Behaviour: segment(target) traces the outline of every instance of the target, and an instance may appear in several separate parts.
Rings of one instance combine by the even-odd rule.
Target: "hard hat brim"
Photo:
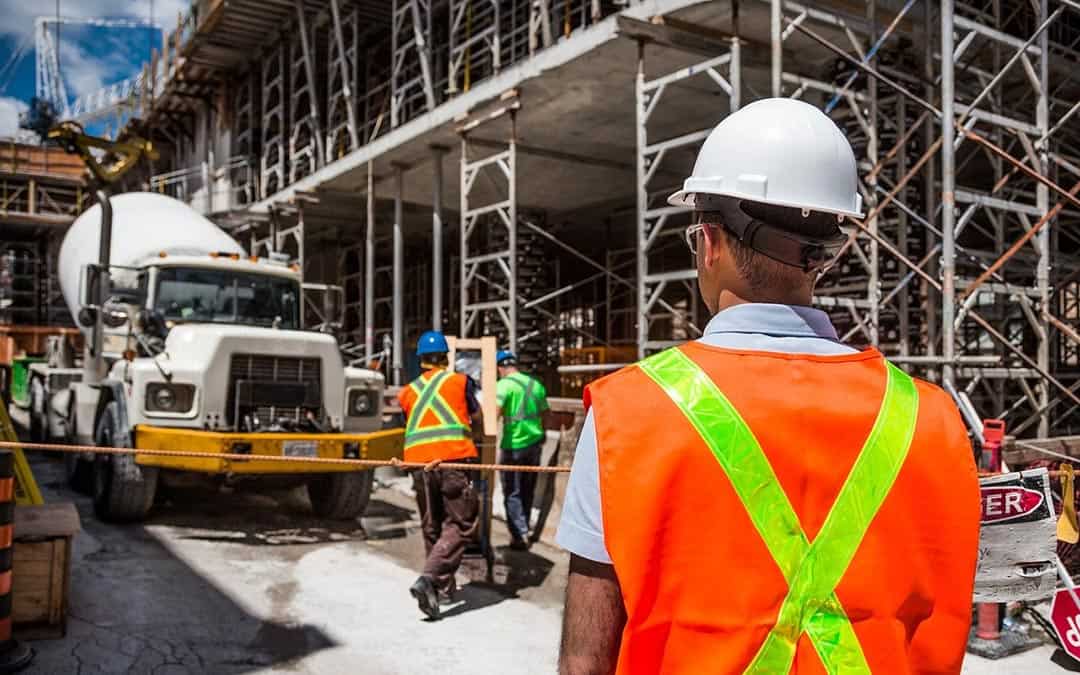
[[[861,196],[859,200],[859,207],[855,210],[848,210],[820,207],[813,205],[790,203],[780,200],[762,198],[757,195],[744,194],[737,191],[715,190],[692,190],[682,189],[670,195],[667,200],[669,205],[680,207],[695,208],[695,195],[700,193],[720,197],[729,197],[735,199],[742,199],[777,206],[804,209],[808,209],[815,212],[828,213],[850,217],[857,220],[863,219],[864,215],[861,209]]]

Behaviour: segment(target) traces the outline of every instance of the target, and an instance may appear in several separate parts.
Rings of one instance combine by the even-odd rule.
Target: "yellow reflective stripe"
[[[405,445],[403,446],[407,449],[426,444],[446,441],[463,440],[468,438],[469,431],[467,428],[459,426],[457,427],[448,426],[444,427],[432,427],[406,435]]]
[[[443,441],[460,440],[468,437],[469,427],[457,415],[441,394],[440,388],[445,380],[452,374],[448,371],[441,371],[424,383],[420,394],[406,425],[405,438],[405,447],[409,448],[418,445]],[[432,426],[419,427],[420,422],[430,409],[440,422]]]
[[[722,467],[755,526],[788,583],[790,589],[777,622],[746,672],[762,673],[788,672],[799,636],[807,631],[827,672],[870,672],[856,635],[834,591],[885,496],[889,492],[907,452],[913,434],[918,403],[913,380],[889,363],[886,395],[873,429],[825,523],[834,523],[826,534],[825,528],[810,545],[795,512],[752,432],[712,380],[680,349],[671,349],[642,361],[639,366],[683,412]],[[853,534],[844,530],[860,524]]]
[[[780,611],[778,621],[758,653],[755,663],[761,662],[761,672],[776,672],[777,667],[790,668],[798,638],[809,626],[812,619],[819,628],[833,631],[841,629],[835,609],[840,609],[838,601],[833,608],[834,590],[846,571],[873,519],[886,498],[906,458],[914,432],[918,408],[918,393],[912,379],[892,364],[887,364],[887,382],[885,395],[875,423],[820,531],[810,547],[794,579],[789,581],[789,591]],[[869,673],[864,659],[857,659],[827,639],[814,643],[829,673],[849,672],[857,668]]]
[[[416,429],[420,421],[426,413],[431,399],[438,394],[438,389],[441,384],[450,374],[446,371],[440,371],[424,383],[422,390],[407,422],[406,429],[406,434]]]

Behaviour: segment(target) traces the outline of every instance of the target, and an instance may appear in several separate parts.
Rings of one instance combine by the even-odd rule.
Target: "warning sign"
[[[1054,592],[1056,581],[1055,555],[1056,522],[1049,490],[1049,474],[1045,468],[989,477],[980,480],[981,526],[974,598],[976,602],[1004,602],[1016,600],[1030,600],[1048,597]]]
[[[1044,515],[1040,513],[1040,508],[1045,502],[1043,494],[1035,490],[1028,489],[1019,485],[1011,486],[985,486],[981,488],[981,521],[983,525],[1007,521],[1015,521],[1019,520],[1030,521],[1039,520]]]

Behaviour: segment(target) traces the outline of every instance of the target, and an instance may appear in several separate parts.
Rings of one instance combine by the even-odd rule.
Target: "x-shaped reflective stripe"
[[[406,425],[405,444],[408,447],[420,444],[448,440],[455,440],[467,437],[467,428],[456,416],[439,392],[442,383],[451,375],[448,371],[440,371],[423,384],[416,403]],[[437,425],[420,428],[419,423],[430,409],[440,421]],[[416,390],[415,383],[410,385]]]
[[[430,402],[437,394],[442,381],[446,379],[450,374],[446,371],[440,371],[427,381],[420,390],[418,398],[408,421],[406,428],[406,433],[416,430],[420,421],[426,413]]]
[[[790,588],[772,629],[745,673],[787,673],[790,669],[800,635],[807,633],[828,673],[870,673],[869,668],[853,627],[834,592],[876,514],[892,486],[910,447],[918,410],[918,395],[912,378],[888,363],[886,392],[874,426],[815,540],[810,543],[765,454],[741,416],[701,368],[679,349],[671,349],[642,361],[639,366],[669,396],[697,431],[723,469]]]
[[[510,422],[518,422],[533,418],[538,418],[539,414],[533,415],[527,414],[528,408],[528,404],[535,401],[533,394],[534,385],[536,381],[530,377],[524,384],[513,375],[510,375],[507,379],[516,385],[523,388],[523,395],[518,408],[514,416],[510,418]]]

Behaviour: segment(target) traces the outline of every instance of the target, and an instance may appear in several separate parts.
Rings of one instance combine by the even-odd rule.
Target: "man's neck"
[[[717,300],[717,313],[724,310],[741,304],[760,303],[780,304],[802,306],[810,306],[812,302],[812,292],[780,293],[773,295],[766,293],[756,294],[752,297],[744,297],[732,291],[725,289],[720,294]]]

